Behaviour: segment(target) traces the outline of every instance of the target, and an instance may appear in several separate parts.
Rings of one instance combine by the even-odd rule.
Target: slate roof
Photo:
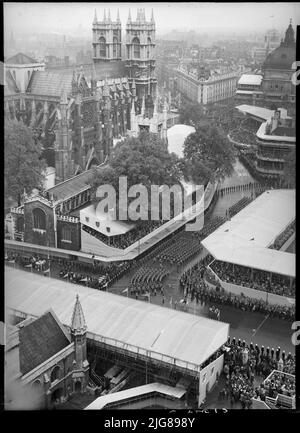
[[[71,95],[72,85],[72,76],[73,72],[71,69],[67,71],[35,71],[33,74],[27,91],[35,95],[60,97],[64,89],[66,91],[67,95]]]
[[[19,53],[7,59],[6,62],[8,64],[19,64],[21,65],[26,64],[30,64],[39,63],[34,59],[22,53]]]
[[[80,191],[91,188],[88,183],[87,183],[91,176],[93,172],[93,167],[91,169],[83,172],[63,182],[62,182],[47,190],[50,196],[54,195],[54,201],[60,200],[64,200],[76,194]],[[100,169],[99,165],[97,169]]]
[[[49,311],[37,319],[20,329],[19,336],[19,340],[20,372],[24,375],[31,371],[70,344],[70,342],[51,311]]]
[[[105,62],[95,63],[95,67],[96,77],[97,80],[101,80],[106,78],[118,78],[127,76],[125,65],[125,61],[117,61],[115,62]],[[46,70],[50,72],[72,74],[75,68],[73,65],[68,67],[56,67],[52,69],[50,68]],[[84,76],[88,82],[91,80],[92,74],[92,64],[83,64],[82,68]],[[81,71],[81,67],[76,66],[79,73]]]

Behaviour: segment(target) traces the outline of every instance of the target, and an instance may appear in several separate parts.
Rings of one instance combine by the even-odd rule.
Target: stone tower
[[[81,304],[79,300],[79,296],[77,294],[75,304],[72,316],[71,325],[71,335],[74,342],[75,348],[75,358],[73,362],[74,367],[72,375],[74,391],[84,392],[88,384],[89,376],[89,364],[87,360],[86,333],[87,328]]]
[[[153,14],[153,10],[150,21],[146,21],[145,10],[143,9],[137,9],[137,16],[135,22],[131,18],[130,10],[126,27],[126,63],[127,73],[131,85],[133,80],[135,80],[137,99],[137,105],[141,112],[143,96],[145,99],[145,106],[146,114],[149,118],[149,109],[153,107],[153,99],[155,95],[157,81],[155,77],[155,24]]]
[[[74,162],[72,159],[72,141],[71,137],[72,133],[71,129],[69,129],[69,116],[68,101],[67,96],[65,90],[62,94],[59,107],[57,110],[58,124],[58,128],[55,132],[56,136],[55,143],[55,157],[56,179],[56,183],[62,182],[72,176],[74,172]]]
[[[110,10],[108,10],[108,14],[106,17],[106,12],[104,9],[104,15],[102,21],[98,21],[97,16],[96,9],[92,27],[93,35],[93,59],[94,63],[116,61],[121,59],[121,22],[119,16],[119,12],[118,10],[116,21],[111,21]]]

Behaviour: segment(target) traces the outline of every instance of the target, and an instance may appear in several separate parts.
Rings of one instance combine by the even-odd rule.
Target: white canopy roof
[[[190,135],[190,134],[195,132],[195,128],[192,126],[181,124],[176,124],[167,130],[168,148],[169,152],[171,153],[175,153],[178,157],[183,157],[183,147],[185,139]]]
[[[84,410],[99,410],[105,408],[109,403],[120,402],[127,399],[155,392],[179,399],[186,393],[186,390],[178,387],[173,387],[156,382],[154,383],[148,384],[128,389],[114,393],[107,394],[96,399],[89,405]]]
[[[70,326],[73,309],[77,293],[81,303],[87,327],[88,337],[98,339],[103,338],[108,344],[145,354],[146,356],[174,364],[174,357],[177,365],[197,371],[199,366],[221,347],[228,340],[229,324],[205,318],[168,308],[161,307],[145,301],[138,301],[129,298],[54,279],[41,276],[24,271],[5,267],[5,290],[6,306],[11,309],[37,317],[52,308],[59,319],[64,325]]]
[[[280,233],[295,219],[295,190],[268,190],[243,209],[229,221],[220,226],[217,230],[202,241],[203,246],[212,254],[215,259],[263,270],[288,276],[295,277],[295,256],[294,254],[273,250],[268,248],[275,240]]]
[[[235,107],[237,109],[244,114],[248,115],[253,116],[262,121],[265,121],[271,119],[271,117],[275,115],[274,114],[275,110],[271,110],[266,108],[255,106],[244,104]],[[279,109],[281,118],[290,118],[287,114],[287,110],[283,108],[277,108]]]
[[[255,85],[260,86],[262,81],[262,75],[254,74],[243,74],[240,78],[238,82],[238,85]]]

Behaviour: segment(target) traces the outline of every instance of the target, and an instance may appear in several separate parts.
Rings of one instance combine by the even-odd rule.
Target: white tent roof
[[[148,384],[128,389],[114,393],[107,394],[96,399],[89,405],[84,410],[98,410],[103,408],[110,403],[112,403],[136,397],[155,392],[159,393],[175,398],[181,398],[186,392],[186,390],[178,387],[173,387],[159,383],[155,382],[155,383]]]
[[[271,110],[266,108],[255,106],[245,104],[241,104],[243,105],[236,106],[236,109],[243,113],[248,115],[253,116],[263,121],[269,120],[274,114],[275,110]],[[283,108],[278,108],[281,114],[281,118],[290,118],[287,114],[287,110]]]
[[[129,298],[41,276],[23,271],[5,267],[5,287],[6,307],[38,318],[51,307],[64,325],[70,326],[71,318],[76,297],[78,293],[83,310],[87,326],[88,337],[98,339],[103,336],[109,344],[136,352],[143,353],[150,357],[174,364],[174,357],[177,365],[197,371],[198,367],[222,346],[228,340],[229,324],[205,318],[168,308],[161,307],[144,301],[137,301]]]
[[[203,246],[213,255],[215,259],[289,276],[295,277],[295,256],[292,254],[274,250],[267,248],[273,243],[277,237],[295,218],[295,190],[268,190],[243,209],[229,221],[220,226],[217,230],[202,241]]]
[[[262,75],[254,74],[243,74],[240,78],[238,82],[239,85],[255,85],[260,86],[262,81]]]
[[[169,152],[172,153],[174,152],[177,156],[182,157],[183,157],[183,147],[185,139],[190,135],[190,134],[195,132],[195,128],[192,126],[182,124],[178,124],[173,126],[167,130],[168,148]]]

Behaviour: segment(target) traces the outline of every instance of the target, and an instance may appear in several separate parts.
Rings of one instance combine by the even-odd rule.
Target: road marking
[[[252,330],[254,331],[252,335],[252,337],[256,335],[257,332],[262,326],[269,317],[269,313],[263,320],[258,327],[258,328]]]

